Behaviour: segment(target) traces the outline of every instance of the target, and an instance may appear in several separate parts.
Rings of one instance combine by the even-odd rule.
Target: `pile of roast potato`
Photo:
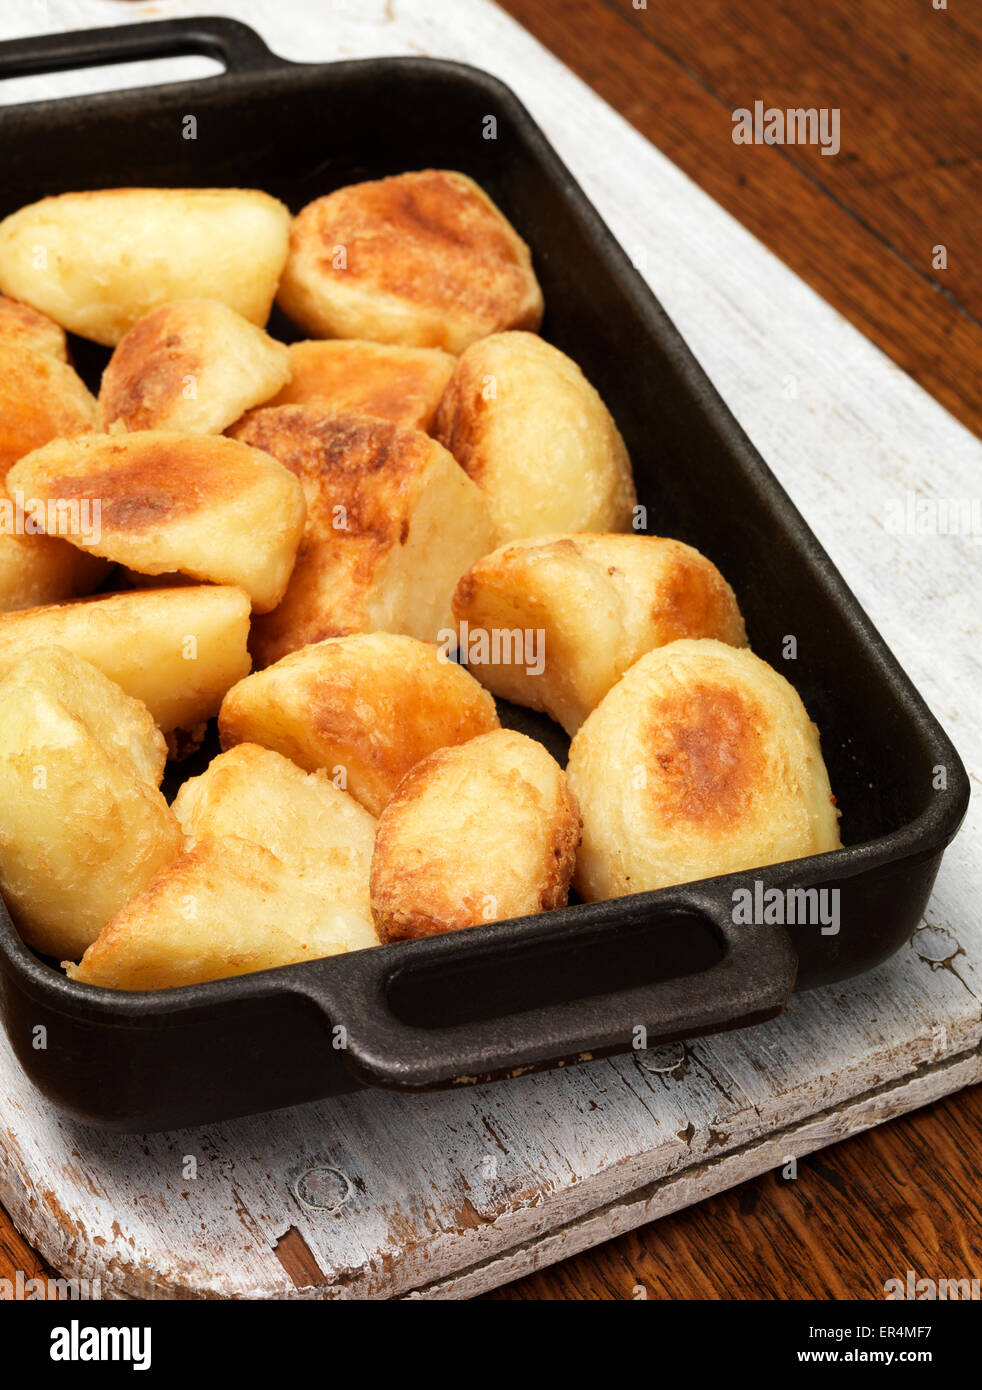
[[[617,897],[839,847],[838,818],[815,727],[786,678],[751,653],[736,596],[710,559],[682,542],[648,533],[627,450],[608,408],[574,362],[539,335],[545,305],[526,244],[486,194],[464,174],[428,169],[341,188],[291,213],[257,189],[120,189],[54,195],[0,221],[0,891],[25,942],[85,984],[134,990],[177,986],[556,909],[575,891],[586,901]],[[539,740],[501,725],[496,698],[549,715],[572,739],[565,769]],[[196,753],[215,717],[222,750],[168,802],[160,789],[166,767]],[[77,338],[112,349],[95,398],[71,365]],[[301,338],[286,344],[266,332],[274,300]]]

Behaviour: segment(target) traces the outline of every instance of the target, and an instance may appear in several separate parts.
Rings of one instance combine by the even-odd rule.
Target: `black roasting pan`
[[[295,209],[340,185],[414,168],[457,167],[481,183],[530,244],[548,306],[543,334],[578,361],[606,399],[626,439],[652,532],[684,539],[708,555],[734,585],[755,651],[795,683],[817,725],[842,815],[843,850],[671,889],[193,987],[127,994],[74,984],[26,948],[0,908],[0,1007],[12,1045],[33,1082],[58,1106],[89,1123],[129,1131],[173,1128],[284,1106],[367,1085],[407,1090],[439,1088],[746,1025],[779,1014],[792,989],[819,986],[868,970],[902,946],[923,914],[941,858],[967,810],[968,782],[958,755],[798,513],[713,388],[659,305],[528,114],[508,88],[476,68],[416,57],[298,65],[273,56],[253,30],[229,20],[203,17],[30,39],[0,44],[0,78],[135,59],[200,52],[221,58],[227,71],[200,81],[0,108],[0,216],[50,193],[124,185],[261,186]],[[820,926],[733,925],[733,889],[757,881],[766,887],[839,889],[839,931],[823,934]],[[506,721],[540,734],[561,758],[565,740],[550,722],[505,709]],[[75,341],[76,362],[92,386],[107,358],[104,349]],[[797,637],[797,659],[782,658],[787,635]],[[188,115],[196,117],[197,139],[184,139]],[[497,139],[485,139],[489,114],[497,120]]]

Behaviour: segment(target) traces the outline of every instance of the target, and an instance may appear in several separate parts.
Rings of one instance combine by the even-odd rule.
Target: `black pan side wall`
[[[227,1119],[341,1093],[355,1088],[331,1024],[289,987],[293,972],[266,972],[269,992],[242,1000],[221,981],[213,1004],[160,1019],[122,1010],[114,1023],[54,1008],[48,992],[16,970],[0,952],[0,1002],[8,1035],[22,1066],[41,1091],[61,1109],[90,1125],[129,1132],[147,1132]],[[842,979],[875,966],[896,949],[896,933],[907,939],[921,918],[940,862],[937,857],[919,864],[891,866],[824,885],[840,892],[840,931],[827,936],[815,925],[788,928],[800,956],[822,953],[822,970],[805,981],[806,987]],[[505,953],[499,953],[496,973],[464,972],[447,985],[454,1002],[452,1022],[497,1016],[508,1030],[508,1011],[528,1007],[524,962],[518,981]],[[548,964],[550,994],[562,994],[565,961],[561,956]],[[452,1056],[447,1056],[448,1075],[456,1075]],[[582,980],[569,979],[570,998]],[[656,1020],[637,1020],[653,1028]]]
[[[148,1132],[187,1127],[291,1105],[355,1089],[355,1084],[319,1014],[292,995],[269,996],[260,1002],[227,998],[194,1016],[184,1015],[173,1021],[121,1017],[116,1024],[61,1014],[43,993],[28,989],[4,964],[0,964],[0,996],[6,1029],[17,1058],[35,1085],[60,1109],[89,1125],[126,1132]]]

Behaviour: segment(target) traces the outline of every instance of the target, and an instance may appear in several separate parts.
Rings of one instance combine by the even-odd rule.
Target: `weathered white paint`
[[[974,807],[942,870],[928,917],[956,940],[961,952],[947,964],[929,963],[910,945],[884,967],[849,984],[794,998],[785,1017],[744,1033],[697,1041],[677,1073],[647,1072],[631,1057],[445,1096],[403,1097],[369,1093],[223,1126],[145,1139],[100,1137],[61,1118],[40,1100],[0,1042],[0,1197],[23,1232],[61,1271],[102,1277],[106,1292],[119,1296],[466,1297],[548,1263],[981,1078],[982,956],[979,813]],[[736,414],[799,505],[974,770],[980,765],[978,543],[964,538],[890,535],[884,528],[885,504],[910,489],[937,497],[979,497],[982,446],[540,46],[485,0],[347,0],[240,0],[206,7],[253,23],[276,51],[298,60],[417,52],[474,61],[498,73],[517,90],[648,278]],[[122,5],[115,0],[48,0],[3,15],[0,36],[194,14],[197,0]],[[322,1274],[298,1289],[274,1249],[292,1227]],[[92,80],[45,76],[20,85],[19,99],[111,85],[105,69]],[[320,1168],[305,1190],[338,1209],[301,1203],[296,1181]],[[181,1177],[188,1155],[197,1159],[197,1178]]]

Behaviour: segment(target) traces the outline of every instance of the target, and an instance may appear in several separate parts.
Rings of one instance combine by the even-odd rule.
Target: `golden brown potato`
[[[616,532],[631,530],[636,499],[630,462],[625,445],[603,401],[573,361],[533,333],[513,332],[497,334],[474,345],[461,356],[439,407],[434,433],[487,495],[499,543],[534,536],[577,531]]]
[[[400,780],[416,762],[441,747],[463,742],[499,726],[493,698],[464,669],[442,658],[436,647],[405,636],[379,632],[327,640],[304,648],[240,682],[225,696],[218,721],[223,749],[248,741],[276,750],[310,772],[322,767],[376,817]]]
[[[371,869],[371,901],[376,926],[383,941],[417,938],[566,906],[580,832],[579,812],[562,770],[541,744],[517,732],[499,729],[454,747],[444,747],[415,765],[401,782],[381,813]]]
[[[60,539],[41,534],[24,534],[0,529],[0,614],[89,594],[103,582],[111,568],[108,562]],[[0,518],[4,517],[6,500],[0,491]]]
[[[296,874],[308,891],[318,896],[326,908],[343,908],[370,922],[369,875],[376,828],[375,818],[346,792],[338,789],[324,771],[307,773],[277,752],[244,742],[213,759],[203,775],[187,780],[180,788],[172,808],[189,840],[231,835],[264,846]]]
[[[585,721],[571,744],[567,773],[584,818],[574,884],[587,901],[606,899],[789,860],[839,847],[838,819],[816,729],[792,685],[751,652],[708,639],[684,639],[646,653],[618,682]]]
[[[153,308],[169,301],[202,296],[220,300],[255,324],[265,325],[288,249],[289,213],[284,205],[261,191],[242,189],[173,189],[124,188],[63,194],[26,206],[0,222],[0,289],[48,315],[62,327],[111,347]]]
[[[696,550],[678,541],[637,535],[576,533],[509,543],[479,561],[458,583],[453,600],[461,654],[477,678],[499,697],[546,712],[572,734],[624,672],[647,650],[681,638],[713,637],[736,646],[746,646],[746,632],[733,592],[714,565]]]
[[[165,761],[164,741],[148,711],[95,668],[62,648],[41,647],[20,658],[0,679],[0,803],[4,806],[0,839],[0,886],[15,922],[28,944],[45,954],[78,958],[127,899],[140,890],[160,867],[182,851],[182,831],[157,788]]]
[[[105,753],[129,767],[137,778],[159,788],[166,766],[166,746],[164,737],[144,703],[128,695],[94,665],[64,647],[53,644],[34,648],[21,657],[0,678],[3,690],[16,702],[8,707],[14,718],[19,703],[27,699],[28,692],[37,697],[38,707],[56,708],[81,721],[90,735]],[[34,728],[33,718],[26,722],[25,727]]]
[[[340,413],[366,415],[386,419],[399,426],[430,432],[441,396],[458,359],[440,349],[418,348],[354,340],[296,342],[289,347],[291,377],[278,395],[267,403],[271,406],[318,403]]]
[[[456,354],[480,337],[508,328],[539,328],[544,306],[527,246],[484,192],[467,176],[453,171],[423,170],[342,188],[307,205],[292,222],[288,258],[277,297],[281,307],[309,336],[317,338],[358,338],[423,347],[439,347]]]
[[[174,729],[193,730],[217,712],[224,693],[249,672],[250,663],[246,647],[250,605],[244,591],[230,586],[193,586],[101,596],[0,615],[0,676],[25,652],[52,644],[63,646],[93,664],[131,696],[144,702],[165,734]]]
[[[13,347],[46,354],[64,362],[68,361],[67,341],[64,330],[50,319],[28,305],[0,294],[0,347]]]
[[[423,433],[365,417],[332,415],[316,405],[265,408],[251,414],[233,431],[237,439],[275,456],[302,481],[307,505],[307,525],[286,595],[276,610],[254,621],[249,645],[258,667],[269,664],[305,644],[357,631],[393,631],[431,641],[452,621],[451,596],[458,577],[493,545],[491,522],[483,495],[444,449]]]
[[[276,605],[285,592],[303,530],[306,509],[302,489],[294,476],[268,455],[222,436],[197,436],[148,431],[129,434],[96,434],[53,442],[21,459],[7,475],[7,486],[48,502],[57,499],[99,509],[101,533],[88,549],[144,573],[158,574],[176,570],[198,579],[239,586],[249,594],[256,611],[267,611]]]
[[[220,433],[248,409],[270,399],[290,377],[290,354],[287,347],[217,299],[180,300],[159,306],[131,328],[117,346],[103,376],[98,400],[100,428],[107,431],[120,422],[128,431],[161,430],[197,434]]]
[[[69,977],[81,982],[115,989],[140,990],[177,987],[333,955],[377,944],[373,928],[354,914],[326,905],[268,850],[240,838],[205,838],[165,867],[115,915],[85,954],[77,968],[64,961]]]
[[[61,329],[26,305],[0,296],[0,611],[9,611],[89,593],[105,580],[110,568],[106,561],[62,540],[41,533],[47,518],[36,516],[31,497],[7,494],[1,482],[7,468],[21,456],[60,434],[72,434],[90,430],[95,422],[94,400],[66,361],[65,336]]]
[[[84,384],[71,367],[50,354],[7,345],[0,341],[0,482],[5,471],[20,458],[57,437],[79,435],[94,428],[96,418],[96,403]]]

